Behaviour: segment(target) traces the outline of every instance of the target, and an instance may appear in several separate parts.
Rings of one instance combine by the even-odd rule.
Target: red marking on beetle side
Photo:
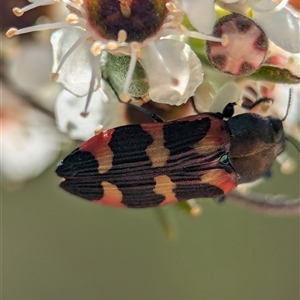
[[[100,174],[103,174],[108,171],[112,167],[112,163],[114,154],[110,147],[108,145],[111,139],[114,129],[109,129],[111,130],[106,130],[96,135],[89,140],[82,144],[79,148],[82,151],[87,151],[91,153],[97,160],[99,164],[99,166],[98,170]]]
[[[225,170],[221,169],[212,169],[214,170],[209,170],[204,173],[201,177],[201,183],[207,183],[215,186],[223,190],[224,194],[227,194],[234,189],[237,185],[237,178],[235,173],[229,173]]]
[[[103,190],[104,195],[101,199],[97,200],[94,200],[93,202],[110,206],[119,207],[127,207],[121,202],[123,198],[122,193],[118,188],[117,186],[110,183],[106,181],[101,182],[101,183]]]

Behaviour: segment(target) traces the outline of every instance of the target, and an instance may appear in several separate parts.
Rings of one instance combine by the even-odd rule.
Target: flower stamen
[[[65,28],[70,26],[70,24],[65,22],[55,22],[57,23],[41,24],[37,25],[23,28],[21,29],[11,28],[6,32],[6,36],[9,38],[13,37],[11,36],[19,35],[32,32],[48,30]]]
[[[16,36],[16,34],[18,30],[17,28],[11,28],[6,32],[6,36],[9,38],[13,37],[15,34]]]
[[[133,42],[130,44],[131,48],[131,58],[125,80],[122,93],[122,98],[129,98],[125,95],[131,96],[128,93],[129,88],[132,78],[135,68],[137,60],[137,54],[140,50],[138,43]]]
[[[126,41],[127,37],[127,32],[124,30],[120,30],[118,33],[118,42],[121,43]]]
[[[73,0],[73,2],[79,6],[82,6],[83,4],[83,0]]]
[[[90,49],[91,53],[95,56],[97,56],[101,54],[102,50],[103,47],[101,42],[100,41],[96,41],[96,43],[95,41]]]
[[[172,2],[167,2],[166,4],[166,8],[170,11],[168,12],[175,13],[176,13],[180,11],[181,10],[178,10],[177,6]]]
[[[79,22],[79,18],[76,14],[72,13],[70,14],[68,14],[65,20],[70,24],[75,25],[73,24],[78,24]]]
[[[86,100],[86,104],[84,110],[80,115],[83,117],[87,117],[89,113],[88,110],[89,105],[94,91],[100,88],[101,76],[99,62],[97,57],[93,56],[91,56],[90,59],[90,63],[92,72],[91,77],[89,88]],[[95,88],[96,79],[98,81],[98,85],[96,89]]]
[[[208,40],[206,41],[221,42],[221,44],[223,40],[222,36],[221,38],[212,36],[211,35],[207,35],[203,33],[194,31],[185,30],[182,34],[183,34],[188,37],[199,39]]]
[[[24,10],[21,9],[17,7],[15,7],[14,9],[13,7],[13,12],[15,15],[15,16],[19,17],[23,15],[24,14]]]
[[[103,130],[103,125],[99,124],[94,131],[95,136],[96,135],[99,135]]]
[[[38,1],[38,0],[21,8],[16,7],[12,10],[14,14],[18,17],[22,16],[24,13],[28,11],[41,6],[45,6],[53,4],[56,2],[60,2],[59,1],[51,0],[42,0]]]
[[[123,16],[125,18],[129,19],[131,16],[131,8],[132,0],[119,0],[120,4],[120,9]]]

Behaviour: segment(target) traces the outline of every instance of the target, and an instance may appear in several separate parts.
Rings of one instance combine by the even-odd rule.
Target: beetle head
[[[239,184],[242,183],[251,182],[265,175],[269,170],[277,156],[282,153],[285,147],[285,140],[282,122],[281,120],[275,117],[263,117],[259,115],[250,113],[234,116],[228,120],[228,125],[231,133],[229,157],[229,160],[235,171],[239,177]]]

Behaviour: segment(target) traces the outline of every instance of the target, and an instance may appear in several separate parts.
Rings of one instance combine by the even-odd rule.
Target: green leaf
[[[120,55],[116,56],[106,52],[103,52],[101,56],[101,67],[104,77],[108,80],[118,94],[122,92],[124,84],[128,70],[130,62],[130,56],[124,55]],[[144,96],[148,94],[149,86],[147,77],[145,72],[141,64],[137,61],[131,83],[130,84],[128,92],[132,97],[137,98]]]
[[[297,76],[293,74],[288,70],[286,69],[282,69],[275,66],[262,66],[254,73],[248,76],[248,77],[252,79],[259,80],[267,81],[277,83],[292,84],[296,84],[300,83],[300,77]]]

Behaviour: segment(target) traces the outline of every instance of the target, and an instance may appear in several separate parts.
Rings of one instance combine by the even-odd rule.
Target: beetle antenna
[[[289,138],[286,136],[285,135],[285,140],[291,143],[296,149],[300,154],[300,148],[298,144],[293,140]]]
[[[281,120],[282,122],[285,121],[286,117],[287,118],[291,104],[292,94],[292,90],[290,87],[289,92],[289,96],[288,103],[285,115]]]

